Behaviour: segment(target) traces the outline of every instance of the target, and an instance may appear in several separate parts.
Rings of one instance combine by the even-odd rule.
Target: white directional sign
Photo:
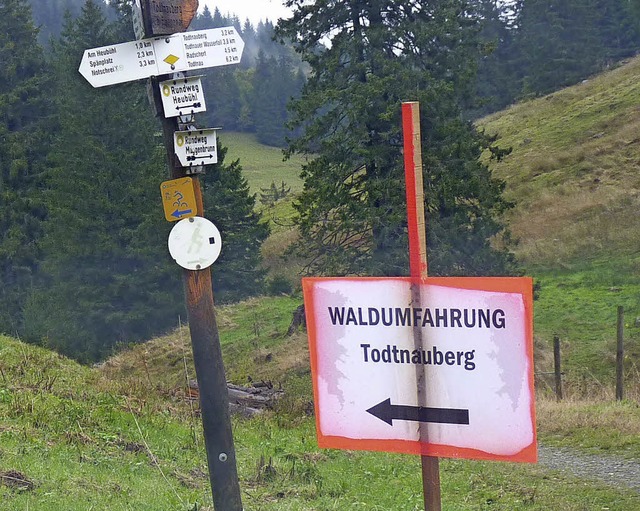
[[[132,18],[134,33],[137,40],[144,39],[145,34],[143,14],[142,13],[141,0],[135,0],[132,5]]]
[[[182,165],[186,167],[195,166],[203,164],[213,164],[217,163],[216,129],[201,129],[203,130],[183,131],[178,131],[174,132],[174,147],[175,153]]]
[[[191,217],[179,221],[171,230],[168,241],[168,248],[173,259],[182,267],[189,270],[200,270],[211,266],[220,255],[222,244],[220,232],[212,222],[202,217]]]
[[[182,71],[189,71],[239,63],[244,49],[244,43],[233,26],[175,34],[161,38],[145,39],[85,50],[79,71],[93,87],[99,87]]]
[[[200,77],[189,77],[187,78],[164,81],[159,84],[165,117],[174,117],[206,111],[206,106]]]
[[[529,278],[431,278],[418,283],[406,278],[303,278],[304,299],[309,338],[319,446],[324,447],[401,452],[446,457],[532,462],[537,458],[533,382],[532,284]],[[412,285],[419,286],[420,302],[414,299]]]

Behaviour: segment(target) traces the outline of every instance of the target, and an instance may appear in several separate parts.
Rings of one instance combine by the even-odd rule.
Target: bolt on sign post
[[[325,278],[302,279],[309,340],[318,444],[324,448],[355,449],[417,454],[422,457],[425,511],[441,511],[438,457],[445,457],[534,463],[537,459],[533,370],[533,304],[531,279],[524,277],[428,277],[419,149],[417,104],[404,107],[405,149],[411,270],[411,277]]]
[[[201,412],[214,508],[223,511],[242,511],[242,506],[228,402],[228,392],[215,314],[210,266],[218,257],[222,244],[219,231],[213,223],[203,218],[204,210],[199,174],[204,173],[204,164],[217,162],[215,129],[195,127],[194,112],[206,110],[199,80],[186,77],[185,71],[239,63],[245,44],[232,26],[184,33],[197,9],[198,0],[135,0],[133,21],[138,40],[85,50],[79,71],[94,88],[147,78],[151,78],[148,89],[154,110],[161,120],[171,179],[161,184],[162,201],[166,220],[176,223],[169,238],[169,252],[183,269],[183,281],[196,374],[200,391]]]

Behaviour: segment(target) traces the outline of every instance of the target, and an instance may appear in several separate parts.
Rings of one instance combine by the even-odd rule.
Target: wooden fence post
[[[560,341],[559,337],[556,335],[553,340],[554,344],[554,363],[555,385],[555,389],[556,399],[560,402],[563,398],[562,381],[561,364]]]
[[[623,387],[624,365],[623,363],[624,359],[624,310],[623,306],[618,306],[617,311],[617,342],[616,365],[616,399],[620,401],[623,399]]]

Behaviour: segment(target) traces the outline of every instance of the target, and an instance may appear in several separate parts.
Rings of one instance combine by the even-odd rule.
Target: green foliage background
[[[158,195],[159,183],[167,178],[165,151],[158,136],[159,126],[150,109],[144,87],[139,82],[94,90],[77,72],[84,50],[133,38],[127,4],[119,4],[115,22],[109,21],[101,4],[88,0],[75,20],[68,16],[59,39],[53,40],[45,55],[39,45],[27,4],[21,0],[2,3],[7,39],[3,42],[7,59],[1,104],[6,106],[0,127],[7,134],[0,143],[2,187],[1,215],[5,228],[0,239],[2,298],[0,329],[47,345],[87,363],[111,354],[117,345],[143,340],[175,326],[183,314],[182,280],[165,247],[170,225],[164,220]],[[207,214],[222,231],[226,247],[213,281],[219,301],[236,300],[261,292],[264,278],[259,247],[270,231],[255,210],[255,200],[237,162],[224,163],[225,149],[221,147],[219,161],[204,178],[205,201],[209,203]]]
[[[233,301],[263,291],[265,272],[260,252],[267,252],[274,279],[287,277],[295,289],[294,274],[303,264],[325,273],[406,274],[403,198],[400,174],[399,101],[408,97],[422,101],[425,165],[432,169],[427,181],[427,205],[434,218],[429,233],[432,271],[441,274],[489,274],[513,272],[513,262],[504,245],[487,242],[505,233],[502,214],[511,209],[500,182],[479,157],[484,149],[493,148],[494,157],[507,154],[494,148],[495,139],[476,132],[466,118],[526,95],[536,95],[580,79],[629,55],[639,41],[638,8],[624,0],[564,0],[545,10],[543,2],[476,0],[463,6],[453,0],[440,0],[429,15],[414,13],[407,2],[354,3],[372,23],[337,37],[332,47],[325,46],[321,35],[349,14],[337,3],[336,12],[312,9],[280,30],[284,45],[272,40],[276,28],[270,21],[253,24],[205,8],[194,21],[192,29],[233,24],[244,36],[246,57],[239,67],[210,70],[204,78],[209,110],[202,123],[225,128],[233,144],[245,135],[234,135],[231,129],[255,134],[259,141],[281,147],[292,136],[291,152],[305,153],[308,159],[290,160],[281,167],[295,176],[303,165],[304,189],[295,177],[292,196],[266,208],[275,234],[263,247],[269,231],[256,212],[254,194],[281,179],[259,162],[246,162],[253,188],[249,187],[233,154],[211,169],[204,184],[209,217],[223,227],[226,248],[213,279],[218,301]],[[182,312],[181,284],[163,247],[170,227],[162,221],[154,183],[165,179],[163,152],[141,83],[94,90],[76,72],[84,49],[133,39],[129,3],[117,1],[110,4],[31,0],[35,24],[27,0],[3,0],[0,4],[0,288],[0,331],[22,335],[88,361],[106,355],[118,344],[138,341],[175,325]],[[295,206],[303,237],[302,252],[319,259],[297,260],[286,268],[274,254],[296,239],[287,223]],[[405,41],[402,49],[391,46],[392,41]],[[294,97],[292,112],[285,105]]]

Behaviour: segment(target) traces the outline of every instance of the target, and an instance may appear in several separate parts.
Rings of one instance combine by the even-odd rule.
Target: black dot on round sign
[[[215,239],[214,237],[210,237],[209,239],[209,243],[211,244],[215,244]]]

